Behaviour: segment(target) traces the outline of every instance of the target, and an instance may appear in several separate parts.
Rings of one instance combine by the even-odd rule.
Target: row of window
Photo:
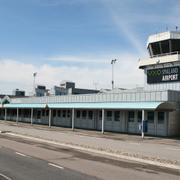
[[[78,110],[77,112],[76,110],[76,118],[82,118],[87,119],[85,118],[92,119],[93,119],[93,111],[88,111],[84,110],[82,111]],[[105,114],[106,114],[106,118],[108,121],[112,121],[113,119],[113,111],[106,111]],[[120,121],[120,111],[114,111],[114,121]],[[101,121],[102,117],[102,111],[99,111],[99,118]]]
[[[52,112],[52,116],[55,117],[60,117],[67,118],[65,117],[70,118],[71,117],[71,113],[70,110],[56,110],[58,111],[54,110]]]
[[[149,111],[148,113],[147,111],[147,119],[148,123],[154,123],[155,115],[153,111]],[[160,124],[164,123],[165,117],[165,113],[163,112],[158,112],[158,123]],[[128,114],[128,121],[130,122],[134,122],[135,120],[135,112],[133,111],[129,111]],[[138,122],[141,122],[142,120],[142,112],[140,111],[138,111],[138,115],[137,116]]]
[[[82,118],[80,117],[84,118],[93,119],[93,111],[89,111],[83,110],[84,111],[77,110],[76,113],[76,118]]]
[[[76,118],[93,119],[93,111],[89,110],[90,111],[84,110],[83,111],[77,110],[76,113]],[[61,117],[66,118],[66,117],[70,118],[71,116],[71,111],[69,110],[53,110],[52,112],[52,116],[55,117]],[[106,110],[105,115],[107,121],[112,121],[113,119],[113,112],[114,114],[114,121],[120,121],[120,111],[107,111]],[[152,111],[148,111],[147,114],[147,119],[148,123],[154,123],[155,115],[156,114]],[[159,124],[164,123],[165,117],[165,113],[163,112],[158,112],[158,122]],[[31,112],[29,111],[31,110],[19,110],[19,116],[28,117],[30,117]],[[135,111],[129,111],[128,114],[128,122],[134,122],[135,120]],[[41,111],[37,111],[37,115],[40,119],[41,116],[49,116],[49,110],[42,110],[42,114],[41,113]],[[137,121],[140,122],[142,121],[142,111],[138,111],[137,114]],[[8,113],[10,113],[10,115],[16,116],[17,112],[16,110],[12,110]],[[99,118],[101,121],[102,117],[102,111],[99,111]]]

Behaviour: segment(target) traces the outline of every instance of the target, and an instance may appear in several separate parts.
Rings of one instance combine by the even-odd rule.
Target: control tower
[[[139,62],[139,68],[144,70],[144,86],[145,90],[155,91],[162,90],[176,90],[180,91],[180,31],[167,31],[169,32],[165,32],[156,34],[149,36],[147,43],[147,49],[149,53],[149,58],[140,59]]]

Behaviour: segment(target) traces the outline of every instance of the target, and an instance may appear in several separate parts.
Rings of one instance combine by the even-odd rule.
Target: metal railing
[[[67,103],[86,102],[129,102],[148,101],[168,101],[168,91],[144,91],[140,92],[136,91],[132,92],[128,92],[124,91],[126,92],[112,93],[108,93],[96,94],[76,95],[56,96],[39,97],[19,98],[13,99],[12,98],[11,103]]]
[[[174,51],[176,52],[172,52],[160,54],[150,56],[150,58],[154,58],[159,57],[170,55],[176,55],[180,54],[180,51]]]

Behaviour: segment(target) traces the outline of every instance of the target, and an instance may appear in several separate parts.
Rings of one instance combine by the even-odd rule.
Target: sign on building
[[[178,66],[173,66],[175,67],[170,67],[162,68],[147,70],[147,83],[150,84],[160,83],[175,82],[180,81],[180,67]]]

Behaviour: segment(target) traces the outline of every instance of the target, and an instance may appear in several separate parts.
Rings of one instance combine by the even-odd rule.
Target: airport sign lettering
[[[149,84],[162,83],[173,82],[180,81],[180,67],[178,66],[174,67],[171,67],[155,69],[147,70],[147,83]]]

